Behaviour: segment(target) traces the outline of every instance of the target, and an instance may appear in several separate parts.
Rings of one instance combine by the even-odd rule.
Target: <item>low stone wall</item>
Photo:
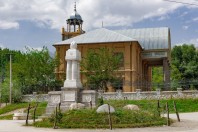
[[[149,99],[163,99],[180,98],[198,98],[198,91],[196,90],[184,91],[183,92],[181,88],[178,88],[177,91],[160,91],[159,89],[155,91],[144,91],[142,92],[138,89],[137,88],[136,92],[123,92],[120,90],[115,91],[117,92],[112,92],[104,93],[100,91],[98,97],[101,98],[101,97],[105,100],[126,100],[126,99],[130,100],[134,100]]]
[[[123,92],[120,90],[115,91],[117,92],[105,92],[99,91],[98,94],[98,98],[102,98],[101,97],[105,100],[111,100],[109,99],[116,100],[126,100],[124,99],[132,100],[149,99],[162,99],[179,98],[198,98],[198,91],[196,90],[182,91],[182,89],[180,88],[178,88],[177,91],[160,91],[159,89],[155,91],[146,91],[141,92],[138,88],[136,91],[137,92]],[[45,101],[47,102],[49,98],[49,95],[47,94],[40,94],[38,95],[35,93],[31,95],[24,95],[22,101],[25,102],[30,102],[34,101],[41,102]],[[90,99],[90,97],[88,98],[85,91],[85,93],[82,94],[85,95],[85,100]]]
[[[27,95],[23,95],[22,98],[22,102],[47,102],[49,98],[49,95],[47,94],[40,94],[32,93],[34,94]]]

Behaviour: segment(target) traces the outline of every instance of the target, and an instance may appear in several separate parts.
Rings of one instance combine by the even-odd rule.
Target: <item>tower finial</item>
[[[74,2],[74,11],[76,11],[76,2]]]

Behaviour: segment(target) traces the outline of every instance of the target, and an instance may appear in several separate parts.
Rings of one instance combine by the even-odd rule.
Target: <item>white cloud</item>
[[[190,43],[196,45],[194,46],[198,48],[198,38],[194,38],[190,40]]]
[[[167,18],[166,14],[171,12],[181,6],[181,5],[171,3],[162,1],[163,0],[154,0],[150,1],[146,0],[125,0],[124,2],[119,0],[80,0],[78,5],[79,5],[78,9],[82,16],[85,22],[85,26],[87,29],[101,27],[101,24],[103,20],[104,26],[125,26],[132,25],[132,24],[143,20],[148,18],[165,16],[164,17],[160,19],[165,19],[165,17]]]
[[[172,12],[179,7],[183,6],[183,5],[175,3],[166,2],[162,0],[151,0],[153,1],[145,0],[125,0],[124,2],[120,0],[77,0],[77,11],[82,17],[84,21],[84,29],[87,30],[100,27],[103,20],[104,26],[128,26],[145,19],[155,17],[159,17],[159,20],[167,19],[167,14]],[[74,5],[73,1],[59,0],[33,0],[29,1],[25,0],[5,0],[0,2],[0,12],[5,12],[0,14],[0,21],[5,21],[0,27],[2,29],[15,28],[19,28],[19,21],[26,20],[33,21],[40,27],[48,27],[56,29],[60,29],[61,27],[66,25],[65,21],[73,11],[73,5]],[[5,22],[8,24],[6,26]]]
[[[8,29],[13,28],[18,29],[19,28],[19,24],[16,22],[6,21],[0,20],[0,29]]]
[[[181,27],[183,28],[182,29],[186,30],[191,26],[185,25]]]
[[[197,49],[198,47],[198,38],[193,38],[189,40],[183,40],[180,42],[176,44],[175,45],[179,46],[185,44],[193,44]]]
[[[168,15],[164,15],[160,17],[159,16],[158,21],[162,21],[170,18],[169,17]]]
[[[198,17],[197,17],[193,19],[194,23],[196,21],[198,21]]]
[[[182,13],[179,17],[184,17],[189,13],[186,11]]]
[[[195,18],[188,20],[185,21],[186,25],[187,24],[195,22],[198,22],[198,17],[195,17]]]

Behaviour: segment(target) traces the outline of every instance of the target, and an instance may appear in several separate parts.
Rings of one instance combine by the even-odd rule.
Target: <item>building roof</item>
[[[86,33],[69,39],[56,43],[54,44],[57,45],[65,45],[69,44],[73,41],[74,41],[78,44],[86,44],[99,43],[116,42],[125,42],[138,41],[136,40],[131,38],[115,32],[104,28],[99,28],[101,29],[97,29]]]
[[[161,27],[159,28],[146,28],[138,29],[118,30],[110,30],[103,28],[97,29],[78,36],[56,43],[53,45],[65,45],[69,44],[73,41],[74,41],[78,44],[87,44],[98,43],[117,42],[124,42],[137,41],[140,43],[141,47],[145,49],[145,50],[160,49],[169,49],[169,42],[170,38],[169,33],[169,28],[165,27]]]
[[[168,49],[169,47],[169,28],[165,27],[162,27],[158,28],[148,28],[136,29],[120,30],[115,30],[115,32],[122,34],[126,36],[131,37],[137,40],[139,40],[138,41],[142,47],[143,48],[146,50],[153,49]]]

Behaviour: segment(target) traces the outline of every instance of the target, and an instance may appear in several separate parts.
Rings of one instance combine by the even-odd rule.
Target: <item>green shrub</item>
[[[84,109],[80,110],[71,110],[64,113],[63,112],[63,117],[61,121],[57,123],[57,126],[61,128],[109,128],[109,126],[108,121],[109,123],[108,114],[106,113],[98,113],[97,114],[96,109]],[[147,111],[133,111],[118,109],[114,114],[113,112],[111,116],[112,118],[112,122],[115,128],[116,127],[124,128],[129,127],[136,127],[136,123],[138,127],[146,126],[161,125],[162,125],[166,123],[166,119],[164,118],[156,117],[151,113]],[[45,121],[38,122],[37,121],[34,125],[38,127],[45,127],[49,127],[50,123],[52,128],[53,124],[54,118],[48,118],[50,119],[45,119]],[[46,122],[46,126],[45,125],[45,123],[43,122]]]
[[[100,98],[98,98],[98,106],[100,106],[104,104],[104,101],[102,97]]]
[[[49,121],[53,123],[55,120],[55,118],[57,122],[60,123],[62,122],[63,114],[62,115],[61,111],[57,111],[57,116],[54,111],[54,113],[53,113],[49,119]]]

